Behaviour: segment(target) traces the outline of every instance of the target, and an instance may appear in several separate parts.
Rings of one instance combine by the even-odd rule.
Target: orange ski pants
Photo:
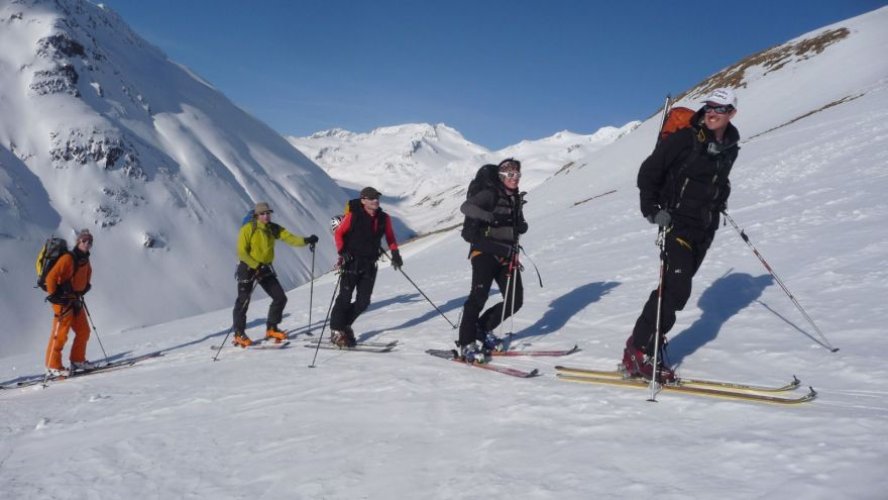
[[[52,307],[54,312],[53,326],[46,352],[46,368],[59,369],[63,368],[62,359],[62,352],[67,341],[69,330],[73,328],[75,335],[69,358],[71,362],[80,362],[85,361],[87,344],[90,334],[90,330],[85,310],[81,308],[54,304]]]

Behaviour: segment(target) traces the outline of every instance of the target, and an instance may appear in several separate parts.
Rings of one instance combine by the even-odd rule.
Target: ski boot
[[[642,378],[646,380],[651,380],[654,375],[653,358],[647,355],[641,350],[635,347],[631,335],[625,346],[622,364],[622,368],[626,375],[631,378]],[[657,382],[662,383],[668,383],[675,382],[676,378],[674,371],[665,365],[662,354],[657,361],[658,366],[657,371]]]
[[[489,358],[477,341],[470,344],[459,347],[459,359],[469,364],[476,363],[480,364],[488,362]]]
[[[66,377],[70,375],[70,373],[68,369],[62,366],[58,368],[46,368],[46,377],[51,379],[56,378]]]
[[[482,346],[485,353],[487,355],[494,351],[504,351],[504,344],[502,339],[494,335],[493,331],[487,331],[484,335],[482,342]]]
[[[239,347],[246,348],[254,344],[252,341],[245,333],[241,332],[236,332],[233,341],[233,345]]]
[[[354,337],[349,335],[347,330],[332,330],[331,337],[331,342],[341,348],[347,348],[354,347],[356,344]]]
[[[87,371],[94,370],[98,366],[94,363],[90,362],[88,360],[84,360],[79,362],[71,361],[71,372],[80,371]]]
[[[348,347],[353,347],[357,345],[357,341],[354,332],[350,324],[344,327],[344,332],[347,338],[349,343]]]
[[[266,340],[274,340],[274,343],[281,343],[289,338],[286,332],[279,330],[277,326],[268,326],[266,333]]]

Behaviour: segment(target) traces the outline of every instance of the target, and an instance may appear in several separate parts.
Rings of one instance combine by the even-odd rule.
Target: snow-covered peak
[[[103,330],[166,320],[229,304],[235,289],[230,270],[236,262],[235,236],[244,213],[258,201],[267,201],[275,208],[275,220],[296,234],[328,235],[326,220],[341,204],[345,196],[324,172],[292,147],[281,137],[134,33],[112,10],[81,0],[34,0],[0,3],[0,151],[3,175],[0,180],[0,226],[4,292],[0,315],[10,319],[0,338],[14,348],[44,339],[48,326],[42,295],[34,290],[33,262],[44,239],[53,233],[67,237],[83,227],[95,233],[94,286],[88,297]],[[285,286],[294,286],[309,278],[309,251],[281,249],[275,264]],[[326,245],[319,255],[326,266],[336,254]]]
[[[632,122],[621,127],[605,127],[590,136],[563,131],[543,139],[527,140],[494,152],[468,141],[456,130],[444,124],[407,124],[377,128],[367,134],[314,134],[308,138],[290,137],[290,143],[320,164],[329,174],[343,185],[357,190],[362,186],[371,185],[381,190],[386,197],[383,201],[406,225],[407,233],[426,233],[450,226],[461,220],[457,209],[464,199],[465,187],[478,168],[485,163],[497,163],[510,156],[523,161],[522,189],[531,189],[556,172],[570,165],[582,154],[606,146],[637,127],[639,122]]]

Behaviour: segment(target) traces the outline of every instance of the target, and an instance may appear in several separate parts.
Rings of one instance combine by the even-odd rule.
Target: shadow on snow
[[[538,321],[512,336],[512,341],[549,334],[558,330],[562,327],[576,314],[589,305],[599,300],[620,284],[619,282],[593,282],[581,286],[553,300],[549,305],[548,309]]]
[[[768,274],[755,277],[745,273],[729,273],[715,281],[703,292],[697,303],[703,314],[690,326],[673,337],[668,343],[668,359],[677,367],[683,360],[703,346],[717,337],[722,326],[733,316],[757,300],[766,288],[773,284],[773,278]]]

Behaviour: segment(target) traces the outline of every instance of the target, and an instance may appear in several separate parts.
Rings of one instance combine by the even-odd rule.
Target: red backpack
[[[669,110],[661,128],[657,144],[673,133],[685,128],[691,127],[691,120],[696,112],[690,108],[684,107],[674,107]]]

